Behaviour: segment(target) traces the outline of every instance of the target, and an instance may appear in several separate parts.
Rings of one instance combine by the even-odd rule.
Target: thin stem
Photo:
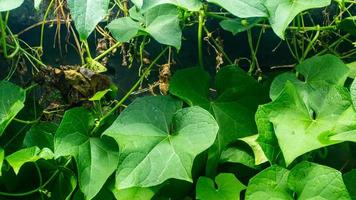
[[[40,120],[41,119],[37,119],[32,121],[28,121],[15,118],[13,120],[20,123],[25,124],[35,124],[39,122]]]
[[[51,0],[44,15],[44,17],[42,23],[41,29],[40,42],[40,47],[43,48],[43,43],[44,33],[44,29],[46,22],[46,20],[49,14],[49,12],[54,2],[54,0]]]
[[[320,34],[320,30],[318,30],[315,35],[311,42],[310,41],[305,51],[301,60],[301,61],[305,60],[308,55],[308,54],[317,40]]]
[[[205,15],[203,10],[200,10],[199,12],[199,16],[198,33],[198,50],[199,66],[202,68],[204,68],[203,53],[203,33],[204,21]]]
[[[108,117],[109,117],[123,104],[131,95],[139,86],[144,79],[149,73],[151,69],[158,61],[164,54],[169,48],[170,47],[166,47],[152,62],[149,66],[140,77],[139,79],[126,94],[112,109],[101,118],[97,126],[92,130],[91,135],[95,134],[101,127],[103,122],[105,122]]]

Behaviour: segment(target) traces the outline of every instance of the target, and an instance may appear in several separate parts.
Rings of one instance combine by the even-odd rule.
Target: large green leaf
[[[275,33],[284,40],[284,33],[287,28],[294,18],[300,13],[306,10],[314,8],[319,8],[327,6],[331,3],[331,0],[266,0],[264,4],[269,14],[269,21]]]
[[[130,17],[125,17],[114,20],[108,25],[109,30],[117,40],[122,42],[126,42],[133,38],[142,32],[144,32],[152,36],[159,43],[176,47],[179,50],[181,45],[182,32],[179,23],[178,15],[178,11],[176,7],[172,5],[164,4],[153,8],[149,10],[143,14],[137,11],[135,7],[130,9]]]
[[[92,33],[96,26],[108,13],[108,9],[110,0],[68,0],[67,2],[72,18],[74,21],[76,29],[79,33],[79,35],[81,40],[86,40],[91,33]]]
[[[0,136],[2,135],[5,129],[10,123],[11,121],[18,113],[24,106],[26,95],[25,91],[21,88],[9,82],[4,81],[0,81]]]
[[[219,5],[234,15],[241,18],[258,17],[266,17],[268,16],[264,3],[265,0],[223,0],[225,1],[217,0],[208,0],[208,2],[214,3]]]
[[[298,199],[302,200],[305,199],[317,199],[340,200],[351,200],[345,185],[343,181],[341,172],[329,167],[307,162],[302,162],[295,166],[291,171],[288,178],[288,184],[291,189],[297,193]]]
[[[246,194],[246,200],[263,200],[267,199],[280,200],[293,200],[292,191],[288,187],[287,181],[289,173],[287,169],[274,165],[264,170],[259,173],[254,177],[250,179],[247,189]]]
[[[41,149],[37,147],[28,147],[30,148],[22,149],[10,155],[5,158],[6,160],[13,169],[16,175],[19,171],[22,166],[26,163],[31,162],[35,162],[40,159],[44,159],[48,160],[53,158],[53,153],[50,149],[46,148]]]
[[[218,0],[207,0],[210,2],[215,3],[219,5],[234,15],[241,18],[260,17],[264,17],[268,18],[271,25],[275,33],[284,40],[284,33],[287,28],[294,18],[300,13],[308,9],[324,7],[330,4],[331,0],[272,0],[226,0],[222,1]]]
[[[304,80],[300,81],[292,73],[283,74],[276,78],[272,84],[270,96],[274,101],[259,108],[256,114],[256,120],[260,135],[258,141],[271,162],[275,162],[278,156],[281,158],[279,146],[281,148],[286,163],[289,164],[297,157],[309,151],[344,141],[355,141],[355,134],[350,133],[356,124],[352,121],[355,117],[355,113],[352,108],[351,98],[346,89],[342,87],[348,75],[348,67],[337,58],[329,55],[309,59],[297,66],[297,72],[304,76]]]
[[[108,178],[116,170],[119,159],[119,153],[118,148],[114,141],[107,137],[99,138],[89,137],[90,131],[93,128],[95,120],[91,112],[83,108],[75,108],[66,112],[55,136],[55,143],[54,145],[56,157],[63,156],[73,156],[77,164],[79,184],[81,190],[84,194],[86,199],[92,199],[100,190]]]
[[[161,184],[166,180],[172,178],[192,182],[192,176],[191,174],[193,162],[196,156],[206,150],[213,144],[217,134],[218,126],[212,116],[206,111],[199,107],[193,107],[182,109],[182,102],[167,96],[158,96],[156,97],[146,97],[137,99],[129,106],[125,109],[109,129],[104,132],[104,134],[112,137],[116,140],[120,147],[120,164],[117,171],[116,178],[116,188],[121,189],[136,187],[149,187]]]
[[[148,10],[156,6],[164,4],[172,4],[186,9],[190,11],[199,11],[199,10],[202,6],[202,2],[199,0],[142,0],[142,5],[141,9],[144,11]]]
[[[344,182],[347,188],[349,193],[352,200],[356,200],[356,186],[355,188],[356,182],[356,169],[353,169],[353,170],[349,172],[344,174],[343,177]]]
[[[23,4],[24,0],[0,0],[0,12],[9,11],[17,8],[22,5],[22,2]]]
[[[202,200],[239,200],[240,198],[240,192],[246,188],[235,176],[234,174],[222,173],[217,176],[216,176],[215,180],[217,187],[217,189],[214,183],[210,178],[204,177],[200,177],[198,180],[196,188],[196,198]]]
[[[267,102],[267,95],[263,87],[255,80],[249,76],[241,69],[236,66],[228,66],[221,69],[217,74],[215,84],[217,92],[217,98],[211,100],[211,96],[209,91],[210,81],[210,77],[207,72],[199,68],[188,68],[176,72],[172,78],[170,84],[170,93],[180,98],[190,105],[198,105],[213,113],[220,127],[217,139],[213,147],[209,153],[209,158],[208,171],[214,170],[219,160],[220,154],[226,145],[240,138],[256,134],[257,130],[254,118],[255,112],[259,104]]]

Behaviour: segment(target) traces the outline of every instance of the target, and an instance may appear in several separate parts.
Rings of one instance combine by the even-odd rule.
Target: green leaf
[[[26,163],[31,162],[35,162],[40,159],[43,159],[48,160],[53,158],[53,153],[50,149],[46,148],[41,149],[37,147],[28,147],[30,148],[22,149],[6,157],[6,159],[9,164],[13,169],[16,175],[19,171],[22,166]]]
[[[251,168],[256,169],[255,160],[253,153],[249,147],[245,147],[248,145],[242,145],[241,143],[237,143],[233,145],[230,145],[225,149],[221,152],[220,161],[220,163],[238,163]]]
[[[262,171],[252,178],[250,180],[247,188],[246,195],[246,200],[263,200],[267,199],[280,200],[293,200],[292,191],[288,187],[287,183],[287,179],[289,174],[288,170],[278,166],[274,165]]]
[[[350,16],[352,17],[348,17],[344,19],[338,24],[338,28],[347,32],[353,35],[356,35],[356,16]]]
[[[99,101],[109,92],[113,90],[110,89],[105,89],[107,90],[100,91],[95,93],[94,96],[89,99],[89,101]]]
[[[258,134],[242,138],[239,140],[243,141],[248,144],[251,148],[254,154],[255,161],[255,165],[259,165],[268,161],[268,160],[265,155],[261,147],[257,142]]]
[[[50,185],[46,189],[51,192],[51,199],[58,200],[70,200],[77,186],[77,179],[74,172],[66,168],[62,168],[59,172],[56,177]]]
[[[226,145],[240,138],[256,134],[257,130],[254,118],[255,112],[259,104],[267,102],[267,95],[263,87],[254,79],[241,69],[236,66],[228,66],[221,69],[218,73],[215,79],[216,90],[218,95],[215,100],[211,100],[209,89],[210,83],[210,77],[204,70],[197,68],[188,68],[176,72],[170,82],[170,93],[180,98],[190,105],[196,105],[200,106],[214,114],[220,128],[216,142],[209,152],[209,159],[207,168],[208,174],[213,173],[208,171],[214,170],[219,162],[220,154]]]
[[[114,20],[107,26],[108,28],[115,38],[117,40],[120,42],[127,42],[136,36],[138,32],[141,28],[140,23],[135,21],[129,17],[123,17]]]
[[[92,199],[101,189],[108,178],[116,170],[119,159],[119,152],[115,142],[106,137],[100,138],[89,137],[90,132],[94,125],[95,120],[91,112],[83,108],[75,108],[66,112],[55,136],[55,155],[57,158],[61,156],[73,156],[77,164],[79,184],[81,190],[84,194],[86,199]]]
[[[46,147],[52,150],[54,149],[54,133],[55,133],[57,129],[57,125],[49,122],[43,122],[36,124],[31,127],[31,128],[26,134],[23,143],[26,147],[31,147],[36,146],[40,148],[44,148]]]
[[[103,134],[113,137],[117,142],[121,148],[120,161],[116,176],[116,189],[124,189],[134,187],[149,187],[158,185],[171,178],[192,182],[192,176],[191,174],[193,162],[196,156],[210,147],[214,142],[218,130],[218,126],[212,116],[206,111],[199,107],[193,107],[181,109],[183,103],[168,96],[158,96],[154,97],[145,97],[137,99],[125,109],[109,129]]]
[[[356,80],[355,78],[351,85],[350,90],[352,100],[354,108],[356,109]]]
[[[274,31],[280,38],[284,39],[284,33],[289,25],[298,14],[306,10],[315,8],[319,8],[327,6],[331,3],[331,0],[292,0],[294,1],[288,0],[267,0],[264,4],[269,14],[268,18],[271,25]]]
[[[176,47],[178,49],[180,49],[181,45],[182,32],[179,23],[178,15],[178,11],[176,7],[172,5],[163,4],[155,7],[149,10],[143,14],[141,13],[133,12],[134,7],[130,9],[131,18],[127,17],[117,19],[112,22],[108,25],[109,30],[118,41],[126,42],[128,41],[142,32],[146,33],[152,36],[159,43]]]
[[[4,81],[0,81],[0,136],[2,135],[6,128],[10,123],[12,120],[24,106],[26,95],[25,91],[21,88],[9,82]]]
[[[267,17],[274,31],[280,38],[284,39],[284,33],[287,28],[294,18],[300,13],[306,10],[314,8],[318,8],[328,6],[331,2],[331,0],[272,0],[226,0],[222,1],[218,0],[208,0],[208,1],[219,5],[228,11],[232,14],[240,18],[263,17]]]
[[[88,37],[94,30],[96,26],[107,14],[110,0],[68,0],[67,3],[69,9],[77,31],[79,32],[80,40],[85,41]]]
[[[298,80],[295,75],[290,74],[283,74],[275,79],[271,87],[271,97],[275,101],[260,107],[256,114],[256,120],[260,135],[258,141],[267,156],[271,162],[276,162],[280,154],[279,146],[288,165],[297,157],[307,152],[336,143],[344,141],[356,141],[355,136],[351,131],[353,130],[355,113],[351,106],[351,98],[346,89],[342,87],[348,75],[348,68],[338,58],[329,55],[309,59],[297,66],[297,72],[304,76],[304,81]],[[288,117],[289,121],[285,121]]]
[[[217,176],[216,176],[215,180],[217,187],[216,189],[214,182],[209,178],[205,177],[201,177],[198,179],[196,191],[196,197],[197,199],[206,200],[239,200],[240,198],[240,192],[246,188],[235,176],[234,174],[224,173],[222,173]]]
[[[271,85],[270,96],[272,100],[276,99],[276,98],[283,89],[286,82],[289,81],[296,85],[299,89],[304,90],[307,92],[313,90],[313,88],[317,88],[321,85],[334,85],[343,86],[350,70],[348,66],[343,63],[341,59],[333,55],[326,55],[322,56],[316,56],[308,59],[303,62],[296,67],[296,71],[304,77],[303,81],[298,80],[297,76],[289,72],[283,74],[275,78]]]
[[[238,33],[243,32],[250,29],[263,20],[263,18],[249,18],[245,19],[238,18],[234,19],[230,19],[224,20],[220,22],[220,26],[225,30],[230,32],[234,35],[236,35]]]
[[[352,200],[356,200],[356,186],[355,188],[356,182],[356,169],[351,170],[353,171],[348,172],[343,175],[343,179],[350,196]]]
[[[232,14],[240,18],[261,17],[267,17],[268,15],[264,5],[264,0],[223,0],[225,1],[217,0],[208,0],[208,2],[214,3],[219,5]]]
[[[288,178],[288,184],[291,189],[297,193],[298,199],[317,199],[340,200],[351,200],[345,185],[343,181],[341,172],[329,167],[307,162],[303,162],[296,165],[291,171]]]
[[[40,5],[41,4],[43,0],[34,0],[34,7],[37,11],[38,9],[39,11]]]
[[[348,77],[353,79],[356,78],[356,62],[351,62],[353,63],[348,63],[347,65],[349,68],[349,72]]]
[[[143,1],[141,9],[144,11],[146,11],[150,9],[159,5],[166,4],[171,4],[180,7],[184,8],[190,11],[199,11],[203,4],[202,3],[200,0],[143,0]]]
[[[111,189],[116,198],[116,199],[125,200],[151,200],[152,198],[155,194],[156,193],[155,189],[149,188],[144,188],[136,187],[120,190],[118,190],[114,185]]]
[[[17,8],[21,6],[24,1],[25,0],[0,0],[0,12],[9,11]]]
[[[5,152],[3,148],[1,146],[0,148],[0,177],[2,174],[2,167],[5,156]]]

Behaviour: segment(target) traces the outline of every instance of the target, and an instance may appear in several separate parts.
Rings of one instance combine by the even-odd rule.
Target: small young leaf
[[[249,18],[245,19],[237,18],[236,19],[232,19],[224,20],[220,22],[220,26],[225,30],[230,32],[234,35],[236,35],[238,33],[243,32],[250,29],[263,20],[263,18]]]
[[[5,128],[9,125],[12,120],[24,106],[24,104],[26,96],[25,91],[21,88],[9,82],[4,81],[0,81],[0,136],[2,135],[5,130]]]
[[[234,174],[222,173],[217,176],[216,176],[215,180],[217,187],[216,189],[214,182],[210,179],[206,177],[201,177],[198,179],[196,191],[196,198],[202,200],[239,200],[240,198],[240,192],[246,188],[235,176]]]
[[[31,162],[35,162],[40,159],[42,158],[43,159],[48,160],[53,158],[53,153],[50,149],[46,148],[41,149],[37,147],[29,147],[31,148],[22,149],[6,157],[6,159],[9,164],[13,169],[16,175],[19,171],[22,166],[26,163]]]
[[[192,182],[192,168],[193,162],[196,156],[206,150],[214,143],[218,129],[218,126],[212,116],[205,110],[199,107],[182,108],[182,102],[167,96],[149,97],[138,98],[124,110],[111,127],[104,132],[104,134],[113,137],[117,142],[121,148],[120,161],[116,176],[116,189],[124,189],[134,187],[149,187],[158,185],[171,178]]]
[[[90,101],[99,101],[109,92],[113,90],[110,89],[105,89],[107,90],[100,91],[94,94],[95,95],[88,100]]]

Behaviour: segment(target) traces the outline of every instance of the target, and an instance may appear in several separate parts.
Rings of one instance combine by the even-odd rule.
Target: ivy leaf
[[[17,8],[21,6],[24,1],[25,0],[0,0],[0,12],[9,11]]]
[[[208,2],[214,3],[218,5],[219,5],[232,14],[240,18],[261,17],[267,17],[268,15],[266,9],[264,5],[264,0],[223,0],[225,1],[217,0],[208,0]]]
[[[356,187],[355,189],[356,181],[356,169],[353,169],[353,170],[344,174],[343,177],[344,182],[347,188],[349,193],[352,200],[356,200]]]
[[[131,200],[135,199],[140,200],[151,200],[154,195],[155,195],[156,191],[155,189],[149,188],[145,188],[135,187],[121,190],[117,189],[114,185],[110,188],[116,198],[116,199],[125,200]]]
[[[90,132],[94,125],[95,120],[91,112],[83,108],[75,108],[66,112],[55,136],[55,154],[56,158],[63,156],[73,156],[77,164],[79,184],[81,191],[84,193],[85,199],[92,199],[101,189],[108,178],[116,170],[119,159],[119,152],[115,142],[106,137],[100,138],[89,137]]]
[[[31,148],[22,149],[6,157],[6,159],[9,164],[13,169],[16,175],[19,171],[22,166],[26,163],[31,162],[35,162],[40,159],[43,159],[48,160],[53,158],[53,153],[50,149],[46,148],[41,149],[37,147],[29,147]]]
[[[150,9],[159,5],[166,4],[171,4],[180,7],[184,8],[190,11],[199,11],[203,4],[202,3],[200,0],[143,0],[143,1],[141,9],[144,12]]]
[[[26,134],[23,143],[26,147],[31,147],[36,146],[40,148],[44,148],[46,147],[52,150],[54,149],[54,133],[55,133],[57,129],[57,125],[49,122],[43,122],[36,124],[31,127],[31,128]]]
[[[110,0],[68,0],[67,3],[70,10],[71,15],[75,25],[76,29],[79,33],[80,39],[84,42],[94,30],[96,26],[100,21],[104,19],[108,12],[109,4]]]
[[[345,185],[343,181],[341,172],[329,167],[316,164],[304,161],[304,162],[297,164],[291,171],[288,178],[288,184],[291,189],[297,193],[298,199],[317,199],[340,200],[351,200]]]
[[[4,81],[0,81],[0,136],[1,136],[14,117],[15,117],[24,106],[24,104],[26,96],[25,90],[9,82]]]
[[[107,129],[103,134],[113,137],[117,142],[121,148],[120,161],[116,176],[116,189],[123,189],[137,187],[149,187],[158,185],[171,178],[192,182],[192,177],[191,173],[193,162],[195,157],[210,147],[214,142],[218,130],[218,126],[212,116],[206,111],[199,107],[193,107],[181,109],[183,103],[168,96],[158,96],[154,97],[145,97],[137,99],[125,109],[109,129]]]
[[[247,189],[246,194],[246,200],[263,200],[267,199],[282,200],[293,200],[292,191],[288,187],[287,183],[289,172],[288,170],[278,166],[274,165],[264,170],[259,173],[254,177],[250,179]]]
[[[235,176],[234,174],[224,173],[222,173],[217,176],[216,176],[215,180],[217,187],[216,189],[214,182],[209,178],[205,177],[201,177],[198,179],[196,191],[196,195],[197,199],[206,200],[217,200],[215,199],[224,200],[239,200],[240,198],[240,192],[246,188]]]
[[[220,25],[224,30],[229,31],[234,35],[235,35],[238,33],[243,32],[250,29],[263,20],[263,18],[249,18],[245,19],[238,18],[234,19],[230,19],[224,20],[220,22]]]
[[[162,44],[173,46],[179,50],[181,46],[182,31],[179,24],[178,11],[176,7],[172,5],[163,4],[155,7],[142,14],[136,11],[134,13],[135,7],[130,9],[130,17],[119,18],[111,22],[108,26],[109,30],[117,40],[122,42],[126,42],[138,35],[142,32],[146,33],[150,35],[158,42]]]

